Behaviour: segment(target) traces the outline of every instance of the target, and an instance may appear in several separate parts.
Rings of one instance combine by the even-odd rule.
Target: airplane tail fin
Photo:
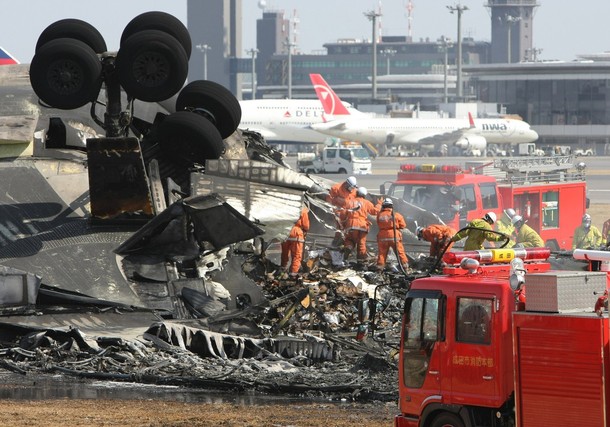
[[[1,47],[0,48],[0,65],[10,65],[19,64],[19,61],[17,60],[9,53]]]
[[[476,127],[471,112],[468,112],[469,121],[470,127],[471,129]]]
[[[322,104],[325,114],[335,116],[350,115],[350,113],[337,95],[323,78],[320,74],[310,74],[310,78],[318,97]]]

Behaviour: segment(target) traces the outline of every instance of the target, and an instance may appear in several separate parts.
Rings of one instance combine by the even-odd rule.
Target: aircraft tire
[[[224,151],[224,143],[222,138],[215,126],[203,116],[187,111],[178,111],[167,116],[159,123],[157,131],[158,142],[164,155],[178,164],[191,165],[195,163],[204,164],[206,159],[218,159]]]
[[[181,21],[172,15],[164,12],[156,11],[151,11],[140,14],[131,20],[126,26],[121,36],[120,45],[122,47],[124,43],[129,37],[144,30],[158,30],[167,33],[179,41],[187,55],[187,59],[190,59],[192,48],[192,42],[188,30]]]
[[[87,44],[96,53],[102,53],[107,51],[107,47],[104,39],[100,32],[95,27],[88,23],[78,19],[69,18],[54,22],[47,27],[40,35],[36,44],[35,53],[37,53],[42,46],[48,42],[60,38],[69,38],[79,40]]]
[[[231,92],[223,86],[215,82],[206,80],[196,80],[186,85],[180,92],[176,100],[176,111],[189,110],[196,111],[208,117],[211,122],[215,124],[223,139],[234,133],[240,123],[242,112],[239,102]]]
[[[186,79],[188,71],[188,59],[184,50],[178,40],[166,33],[158,30],[143,30],[129,37],[122,45],[117,53],[116,62],[119,78],[122,87],[131,97],[148,102],[158,102],[171,97],[181,89]]]
[[[40,47],[33,57],[30,66],[30,81],[35,93],[45,103],[55,108],[68,110],[78,108],[90,102],[94,101],[99,93],[102,83],[102,66],[97,55],[90,46],[79,40],[68,38],[59,38],[50,41]]]

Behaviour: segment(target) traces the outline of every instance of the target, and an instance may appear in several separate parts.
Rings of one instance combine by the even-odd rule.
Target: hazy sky
[[[23,63],[29,63],[34,53],[34,48],[40,32],[50,24],[62,18],[76,18],[84,20],[97,27],[104,37],[110,51],[117,50],[122,30],[131,19],[142,12],[153,10],[165,11],[186,22],[186,0],[0,0],[2,8],[2,24],[0,28],[0,44]],[[372,25],[363,13],[381,7],[382,35],[407,35],[408,29],[407,0],[291,0],[266,0],[266,10],[283,10],[288,18],[298,18],[296,42],[301,53],[308,53],[322,48],[323,43],[343,38],[371,39]],[[542,50],[539,59],[574,60],[578,54],[610,52],[610,40],[607,22],[610,16],[610,0],[537,0],[540,5],[536,10],[533,32],[534,47]],[[414,39],[427,38],[434,40],[445,35],[455,40],[457,33],[457,17],[448,12],[447,5],[456,5],[455,0],[412,0],[411,33]],[[461,4],[470,8],[462,15],[462,34],[478,40],[490,40],[490,19],[485,0],[461,0]],[[244,51],[255,46],[256,20],[263,15],[257,0],[243,0],[244,57],[248,56]]]

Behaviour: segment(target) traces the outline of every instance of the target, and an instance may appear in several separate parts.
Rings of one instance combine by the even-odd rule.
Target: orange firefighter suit
[[[339,208],[343,208],[349,200],[354,200],[356,193],[356,188],[350,188],[347,182],[341,182],[343,183],[338,183],[332,186],[327,197],[327,201],[333,205]]]
[[[297,274],[301,266],[303,255],[305,238],[310,226],[309,216],[308,215],[309,211],[307,208],[303,208],[300,217],[292,228],[286,240],[281,245],[281,265],[285,270],[288,266],[289,259],[291,260],[289,272],[293,274]]]
[[[385,267],[387,255],[390,248],[393,248],[403,267],[408,267],[408,262],[402,242],[402,230],[407,227],[403,216],[397,212],[393,212],[392,207],[382,207],[377,217],[377,222],[379,229],[377,237],[378,249],[377,268],[382,269]]]
[[[348,201],[340,216],[341,226],[344,232],[344,245],[348,255],[356,247],[358,261],[363,261],[367,259],[367,255],[366,242],[371,223],[368,216],[376,217],[380,210],[381,204],[381,198],[377,206],[364,197],[359,196],[354,199]]]
[[[452,228],[448,226],[440,224],[433,224],[423,229],[422,234],[422,239],[431,243],[430,250],[430,256],[433,257],[439,256],[448,243],[449,247],[445,250],[449,251],[453,245],[451,238],[455,235],[456,231]]]

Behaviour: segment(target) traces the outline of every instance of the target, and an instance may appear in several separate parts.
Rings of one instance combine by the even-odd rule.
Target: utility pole
[[[447,82],[448,78],[448,50],[452,45],[451,40],[443,35],[439,40],[441,44],[441,47],[444,53],[444,92],[443,101],[445,104],[448,103],[448,86]]]
[[[255,64],[256,56],[259,51],[258,49],[253,48],[246,51],[247,53],[251,54],[251,89],[252,93],[251,98],[252,100],[256,99],[256,81]]]
[[[390,75],[390,63],[391,57],[395,55],[398,52],[394,49],[392,48],[385,48],[380,52],[386,56],[386,75]]]
[[[381,14],[374,11],[370,11],[363,14],[372,22],[372,98],[374,102],[377,97],[377,38],[377,18],[381,16]]]
[[[207,80],[207,52],[212,49],[209,45],[205,44],[199,44],[195,47],[203,53],[203,76],[204,80]]]
[[[508,63],[512,63],[512,41],[511,39],[512,25],[517,22],[521,20],[521,17],[515,17],[510,15],[506,15],[505,17],[505,21],[507,26],[507,55]]]
[[[447,6],[451,14],[457,13],[457,54],[456,58],[457,66],[457,100],[462,102],[462,95],[463,91],[462,84],[462,48],[461,25],[461,17],[463,12],[470,9],[466,6],[459,4],[452,6]]]

